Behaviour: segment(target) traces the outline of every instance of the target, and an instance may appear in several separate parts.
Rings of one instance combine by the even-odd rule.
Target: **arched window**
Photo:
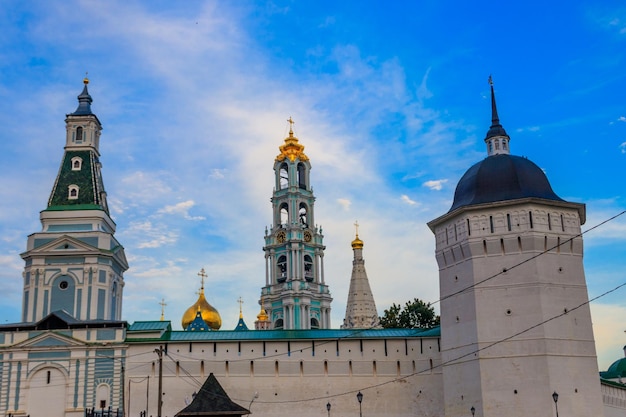
[[[310,323],[311,330],[312,329],[319,329],[320,325],[319,326],[319,321],[315,318],[311,318]]]
[[[288,164],[284,163],[280,166],[279,173],[280,189],[284,189],[289,187],[289,183]]]
[[[499,150],[500,146],[499,147],[500,143],[500,141],[501,140],[497,139],[495,141],[495,149],[498,150]]]
[[[79,191],[79,187],[76,185],[70,185],[68,188],[68,199],[72,200],[77,199],[78,199]]]
[[[277,282],[281,283],[286,281],[287,275],[287,260],[285,255],[281,255],[278,259],[277,264]]]
[[[306,189],[306,171],[305,166],[303,163],[299,163],[297,167],[298,180],[298,184],[299,188],[304,189]]]
[[[287,225],[289,222],[288,203],[283,203],[280,207],[280,224],[283,225]]]
[[[75,157],[71,159],[72,172],[73,171],[77,171],[81,170],[82,166],[82,158],[78,157]]]
[[[304,227],[308,227],[308,222],[309,224],[308,218],[307,211],[308,213],[307,206],[305,203],[300,203],[299,211],[298,213],[300,224],[304,226]]]
[[[310,282],[314,280],[313,262],[311,256],[305,254],[304,259],[304,269],[305,279]]]
[[[83,141],[83,128],[81,127],[77,127],[76,132],[76,142],[79,143]]]
[[[274,322],[274,329],[282,329],[284,325],[283,323],[283,319],[279,319]]]
[[[507,141],[508,140],[504,139],[502,141],[502,149],[505,150],[507,149]]]

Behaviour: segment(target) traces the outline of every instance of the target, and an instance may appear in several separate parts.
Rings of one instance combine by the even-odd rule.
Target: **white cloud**
[[[192,200],[186,200],[188,201],[181,202],[174,205],[167,206],[161,209],[156,213],[161,214],[178,214],[183,216],[187,220],[191,220],[195,221],[200,220],[205,220],[205,217],[201,216],[190,216],[189,211],[196,203]]]
[[[219,169],[215,168],[217,169],[212,169],[210,174],[209,176],[210,178],[219,179],[224,179],[227,171],[227,169]]]
[[[444,184],[448,182],[448,179],[441,179],[437,180],[430,180],[423,183],[423,187],[424,186],[432,190],[434,190],[438,191],[442,190]]]
[[[624,116],[620,116],[617,120],[622,122],[626,122],[626,117]]]
[[[155,225],[150,221],[146,221],[140,222],[131,222],[124,233],[124,234],[134,241],[139,239],[139,243],[135,246],[140,249],[151,248],[157,248],[166,245],[175,243],[178,239],[178,234],[172,231],[168,231],[166,226],[162,224]]]
[[[401,198],[402,201],[410,205],[414,205],[418,204],[416,201],[412,200],[409,196],[405,195],[402,195]]]
[[[348,199],[342,198],[337,199],[337,201],[342,207],[344,211],[349,211],[350,209],[351,204],[352,204],[350,200]]]
[[[626,142],[624,142],[620,144],[619,147],[621,151],[621,153],[626,153]]]

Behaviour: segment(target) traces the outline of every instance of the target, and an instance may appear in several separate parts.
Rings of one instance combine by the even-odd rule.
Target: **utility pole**
[[[162,358],[164,350],[162,345],[158,348],[153,351],[158,355],[159,361],[158,385],[158,397],[157,395],[158,400],[157,417],[161,417],[162,415],[162,364]]]

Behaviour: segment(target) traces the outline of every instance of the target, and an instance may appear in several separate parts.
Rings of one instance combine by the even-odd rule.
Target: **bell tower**
[[[265,232],[266,283],[262,289],[261,306],[267,313],[273,329],[306,329],[330,327],[330,304],[332,300],[328,287],[325,282],[323,261],[324,251],[322,228],[314,224],[314,203],[315,199],[310,182],[311,165],[302,145],[294,135],[293,128],[294,121],[289,118],[290,127],[289,135],[279,148],[280,152],[274,161],[275,183],[272,199],[273,223]]]
[[[89,80],[84,78],[84,87],[78,98],[79,103],[76,111],[66,116],[66,135],[64,155],[48,201],[47,208],[40,213],[42,231],[29,235],[27,243],[27,250],[20,255],[25,260],[22,322],[35,322],[55,311],[63,310],[77,320],[121,320],[123,279],[123,274],[128,268],[124,249],[114,236],[116,226],[109,213],[101,171],[99,142],[102,125],[91,109],[92,98],[88,91]]]

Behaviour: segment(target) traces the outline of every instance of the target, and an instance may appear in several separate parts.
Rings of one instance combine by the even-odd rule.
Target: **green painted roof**
[[[77,150],[71,151],[69,150],[64,153],[63,159],[48,202],[48,209],[52,210],[83,209],[91,209],[93,206],[108,213],[106,202],[100,200],[104,191],[102,180],[97,169],[98,159],[96,152],[88,150]],[[78,197],[75,199],[69,199],[69,185],[75,185],[79,187]],[[72,170],[72,158],[79,157],[82,161],[82,165],[80,170]]]
[[[607,379],[622,378],[626,377],[626,357],[620,359],[616,361],[610,366],[606,372],[600,372],[601,377]]]
[[[133,338],[133,332],[137,332],[162,329],[157,327],[159,323],[167,322],[136,322],[131,325],[127,332],[127,342],[148,342],[156,340],[174,342],[199,341],[228,341],[309,340],[364,339],[399,339],[420,337],[429,338],[435,338],[440,337],[440,328],[426,329],[327,329],[305,330],[269,330],[247,331],[225,330],[205,332],[195,332],[179,331],[163,332],[161,338],[148,339],[139,337]]]
[[[171,330],[171,321],[138,321],[133,323],[129,326],[128,331],[133,332],[158,331],[164,331]]]

